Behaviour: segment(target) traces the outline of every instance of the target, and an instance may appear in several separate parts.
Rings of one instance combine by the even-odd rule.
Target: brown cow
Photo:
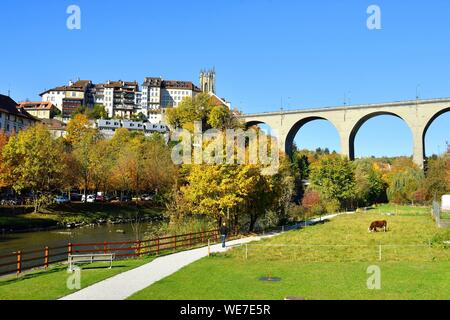
[[[387,230],[387,221],[383,220],[384,221],[376,221],[372,222],[368,230],[370,231],[368,232],[377,232],[377,228],[384,228],[385,233]]]

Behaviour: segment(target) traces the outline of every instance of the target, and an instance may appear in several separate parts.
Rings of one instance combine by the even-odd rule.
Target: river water
[[[0,234],[0,256],[9,254],[20,250],[23,252],[41,249],[43,250],[45,246],[52,247],[66,246],[69,242],[74,243],[101,243],[105,241],[132,241],[136,239],[131,224],[104,224],[96,226],[71,229],[65,229],[46,231],[20,233]],[[156,222],[146,222],[141,225],[140,230],[145,231]]]

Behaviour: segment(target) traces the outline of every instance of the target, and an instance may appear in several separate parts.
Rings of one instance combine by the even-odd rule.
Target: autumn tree
[[[7,184],[5,180],[1,177],[5,174],[4,170],[6,169],[4,166],[4,162],[2,153],[4,148],[8,141],[8,136],[2,131],[4,130],[0,130],[0,189],[7,186]]]
[[[3,163],[6,168],[6,179],[16,192],[20,193],[25,190],[31,190],[33,194],[35,212],[48,200],[52,192],[61,188],[63,173],[66,169],[61,158],[64,152],[62,143],[58,140],[54,140],[48,130],[42,125],[37,125],[19,132],[17,136],[12,136],[4,148],[3,153]]]
[[[77,162],[79,170],[85,201],[87,200],[87,191],[89,188],[90,179],[92,175],[92,171],[94,167],[93,159],[93,155],[96,151],[93,147],[99,139],[98,131],[90,126],[88,118],[82,114],[78,114],[68,123],[67,130],[67,134],[65,138],[66,141],[72,149],[73,155]]]
[[[222,130],[234,128],[233,129],[243,128],[243,124],[239,121],[235,114],[226,106],[222,105],[214,106],[211,110],[210,114],[209,114],[207,122],[210,127]]]
[[[92,135],[94,130],[90,125],[89,118],[84,114],[80,113],[75,115],[69,122],[66,129],[67,133],[65,139],[69,145],[73,145],[83,139],[87,135]]]
[[[91,149],[88,156],[90,164],[90,174],[89,174],[94,190],[99,191],[107,191],[109,187],[109,181],[112,169],[114,165],[113,156],[111,151],[111,147],[109,141],[105,140],[97,140],[92,144]]]

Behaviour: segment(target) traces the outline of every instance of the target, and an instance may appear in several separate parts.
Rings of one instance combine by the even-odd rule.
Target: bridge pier
[[[413,147],[413,160],[416,165],[423,169],[424,167],[425,156],[424,137],[424,128],[420,127],[413,127],[415,128],[410,128],[412,129]]]

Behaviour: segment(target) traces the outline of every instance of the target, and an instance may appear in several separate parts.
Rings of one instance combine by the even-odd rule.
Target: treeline
[[[439,199],[442,195],[450,192],[450,156],[446,154],[429,158],[426,172],[413,163],[411,157],[399,157],[387,160],[383,159],[369,158],[359,159],[352,162],[334,153],[302,150],[294,152],[293,163],[301,181],[297,183],[298,196],[297,201],[303,209],[313,214],[318,214],[373,205],[377,203],[390,202],[401,204],[410,204],[415,205],[428,204],[435,198]]]
[[[89,126],[89,121],[86,115],[79,114],[67,124],[67,135],[63,138],[54,139],[44,125],[37,125],[20,132],[7,139],[5,135],[0,133],[0,152],[2,156],[0,164],[0,187],[11,188],[19,194],[30,194],[33,198],[34,205],[37,212],[40,207],[51,203],[55,194],[64,192],[69,193],[73,189],[82,190],[84,194],[91,192],[98,192],[139,195],[145,192],[158,192],[163,195],[174,186],[176,178],[176,169],[172,163],[170,150],[161,136],[157,134],[147,138],[142,133],[131,132],[126,129],[118,129],[110,140],[104,139],[97,130]]]
[[[67,136],[55,140],[44,126],[37,125],[8,138],[0,132],[0,188],[12,188],[18,193],[32,193],[36,210],[49,203],[55,193],[79,189],[85,192],[99,192],[134,195],[149,193],[157,194],[157,201],[166,207],[172,222],[202,217],[217,225],[226,220],[232,228],[251,231],[302,219],[315,215],[366,206],[389,201],[397,203],[420,204],[429,203],[432,199],[450,191],[450,160],[448,154],[430,159],[425,173],[413,163],[410,158],[402,157],[387,161],[370,158],[351,161],[327,149],[312,151],[295,151],[291,160],[280,154],[278,172],[273,175],[263,175],[264,166],[259,164],[232,165],[228,164],[192,164],[173,165],[171,144],[167,145],[159,134],[147,137],[140,133],[119,129],[110,140],[104,139],[94,128],[90,127],[87,115],[77,114],[67,125]],[[182,128],[193,132],[193,121],[202,121],[204,131],[210,128],[229,129],[240,129],[245,128],[238,118],[237,113],[215,103],[208,95],[200,94],[193,98],[185,98],[178,107],[168,111],[167,120],[171,127]]]

